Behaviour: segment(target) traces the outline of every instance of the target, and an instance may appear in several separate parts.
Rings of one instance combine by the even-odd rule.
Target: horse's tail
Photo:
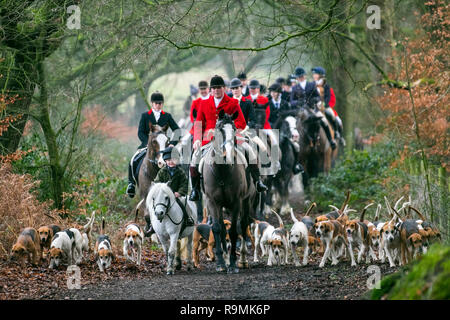
[[[284,224],[281,218],[278,214],[279,213],[277,213],[272,209],[270,210],[276,215],[279,222],[280,228],[284,228]]]

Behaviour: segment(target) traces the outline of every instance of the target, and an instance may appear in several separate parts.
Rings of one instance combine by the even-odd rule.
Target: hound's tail
[[[364,207],[360,217],[360,222],[363,222],[364,220],[364,216],[368,208],[374,204],[374,202],[373,202],[369,204]]]
[[[350,191],[347,191],[346,196],[346,198],[343,204],[342,205],[339,213],[342,213],[347,205],[348,205],[350,197]]]
[[[137,223],[138,221],[139,209],[141,205],[144,201],[146,199],[142,199],[138,204],[136,207],[135,212],[135,217],[134,222]]]
[[[91,233],[93,224],[95,220],[95,209],[92,213],[91,217],[86,225],[84,225],[82,230],[87,234],[90,235]]]
[[[314,202],[313,202],[308,209],[305,214],[305,216],[308,216],[310,212],[311,212],[313,208],[317,206],[318,205]]]
[[[382,205],[380,204],[378,204],[377,207],[375,215],[375,221],[379,221],[380,217],[381,209],[382,209]]]
[[[272,209],[270,210],[277,216],[280,226],[280,228],[284,228],[284,224],[281,218],[278,214],[279,213],[277,213]]]
[[[104,234],[105,226],[105,220],[103,216],[102,218],[102,222],[100,231],[100,235],[103,235]]]
[[[418,209],[415,208],[411,206],[409,206],[412,210],[416,212],[422,221],[426,221],[426,220],[422,213],[419,212]]]
[[[207,209],[205,206],[203,209],[203,219],[201,223],[204,224],[208,223],[207,222],[208,216]]]

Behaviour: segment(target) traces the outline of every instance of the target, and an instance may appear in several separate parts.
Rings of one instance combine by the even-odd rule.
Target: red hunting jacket
[[[202,144],[203,146],[211,141],[213,137],[213,133],[207,131],[211,129],[214,130],[217,122],[219,112],[223,109],[226,114],[233,115],[237,110],[238,116],[234,121],[236,128],[243,130],[246,126],[246,122],[240,107],[238,100],[232,98],[225,94],[216,109],[214,101],[214,97],[212,94],[208,99],[200,101],[199,107],[197,111],[197,115],[196,122],[201,122],[201,133],[200,130],[194,130],[194,137],[193,141],[200,140],[202,137],[199,136],[200,133],[203,134]],[[196,124],[193,126],[196,127]]]
[[[268,98],[262,95],[259,95],[256,100],[257,104],[262,105],[266,104],[267,102],[267,106],[265,110],[266,116],[266,117],[263,129],[272,129],[270,124],[268,120],[269,120],[270,114],[270,107]],[[247,95],[249,96],[245,97],[247,100],[252,101],[251,95]]]

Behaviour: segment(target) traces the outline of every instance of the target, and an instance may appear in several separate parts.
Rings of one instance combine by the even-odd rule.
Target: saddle
[[[183,197],[185,198],[185,203],[182,202],[181,199],[177,198],[175,198],[176,201],[181,208],[183,213],[183,217],[182,224],[180,232],[180,234],[184,231],[186,227],[193,226],[195,225],[195,223],[192,218],[189,215],[186,208],[187,201],[187,197]]]
[[[135,181],[137,186],[139,186],[139,180],[138,182],[140,168],[142,164],[142,162],[145,157],[147,151],[147,147],[141,149],[140,150],[139,148],[132,158],[130,162],[132,171],[132,175],[134,180]]]

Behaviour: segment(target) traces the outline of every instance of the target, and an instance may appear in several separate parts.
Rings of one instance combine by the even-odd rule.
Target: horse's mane
[[[149,199],[150,203],[151,204],[153,200],[153,196],[157,190],[158,192],[161,188],[163,192],[169,195],[170,199],[171,202],[175,201],[175,196],[173,192],[167,183],[159,182],[161,183],[154,183],[151,187],[148,194],[147,199]]]
[[[297,116],[298,111],[296,110],[291,110],[289,111],[285,111],[281,112],[279,117],[274,124],[274,128],[278,129],[282,126],[281,125],[285,119],[285,118],[289,116],[293,116],[295,119]]]

